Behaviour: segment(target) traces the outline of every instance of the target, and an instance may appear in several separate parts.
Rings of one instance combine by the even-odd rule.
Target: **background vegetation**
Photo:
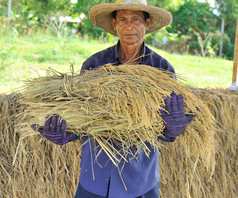
[[[0,81],[0,93],[7,92],[12,92],[19,87],[20,87],[24,80],[44,75],[46,74],[46,69],[50,67],[62,72],[70,72],[70,65],[74,66],[75,74],[79,71],[84,60],[94,53],[110,46],[117,41],[107,42],[83,39],[76,35],[69,37],[57,37],[45,34],[44,35],[40,34],[40,35],[17,37],[9,36],[0,38],[0,60],[1,64]],[[167,59],[175,68],[177,73],[181,75],[184,79],[185,84],[202,87],[208,87],[221,86],[225,87],[231,84],[232,70],[232,61],[218,58],[204,57],[185,54],[169,53],[165,51],[154,48],[153,49],[158,53]]]
[[[221,42],[223,38],[223,49],[222,57],[228,59],[233,59],[235,36],[236,21],[238,16],[238,0],[214,0],[215,6],[205,2],[210,0],[148,0],[149,5],[159,6],[171,11],[174,19],[172,24],[162,34],[158,33],[151,34],[147,41],[151,45],[158,47],[162,45],[168,50],[172,51],[175,45],[177,52],[183,53],[198,54],[204,56],[218,56]],[[64,34],[77,33],[83,37],[91,39],[109,40],[113,38],[104,31],[92,25],[88,17],[88,12],[91,7],[100,3],[113,2],[116,0],[81,0],[75,1],[71,0],[21,0],[23,1],[12,0],[11,19],[11,31],[18,35],[32,34],[44,31],[49,31],[57,36]],[[0,0],[0,32],[6,34],[6,20],[8,4],[8,0]],[[225,22],[225,31],[221,34],[221,22],[223,18]],[[81,22],[71,22],[75,19]]]
[[[8,0],[0,0],[0,92],[10,92],[20,86],[23,80],[43,74],[48,67],[52,67],[63,72],[70,72],[70,65],[74,65],[75,72],[79,70],[84,60],[94,53],[116,43],[117,38],[92,25],[88,17],[88,10],[94,5],[107,2],[114,2],[114,0],[78,0],[76,4],[68,0],[21,0],[23,1],[12,0],[12,4],[10,26],[8,26],[7,10],[8,8]],[[147,44],[154,48],[154,50],[169,60],[179,74],[186,78],[186,84],[202,87],[221,86],[225,87],[231,84],[232,68],[232,63],[234,50],[236,21],[238,12],[238,0],[215,0],[215,7],[211,7],[210,3],[202,3],[201,0],[147,0],[149,5],[159,6],[169,10],[172,14],[174,19],[172,24],[166,28],[151,34],[145,36],[145,40]],[[223,18],[225,22],[224,35],[221,31],[221,22]],[[223,42],[222,57],[218,58],[222,38]]]

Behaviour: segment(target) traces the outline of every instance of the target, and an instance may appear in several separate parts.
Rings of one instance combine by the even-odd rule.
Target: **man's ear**
[[[114,30],[116,30],[116,19],[112,18],[112,25]]]
[[[151,18],[147,18],[146,21],[146,30],[148,30],[151,24],[152,19]]]

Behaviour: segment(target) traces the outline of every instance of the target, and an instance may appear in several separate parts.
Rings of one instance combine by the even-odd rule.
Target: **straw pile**
[[[76,190],[80,171],[80,157],[81,149],[79,140],[63,146],[58,146],[46,140],[39,135],[29,132],[27,137],[23,136],[22,131],[19,130],[19,126],[22,126],[22,119],[27,119],[29,116],[21,117],[22,113],[12,109],[19,109],[19,100],[13,99],[13,95],[0,98],[0,116],[1,126],[0,137],[1,141],[0,148],[0,197],[7,198],[13,197],[22,198],[38,198],[42,197],[49,198],[56,198],[60,197],[64,198],[73,197]],[[216,89],[208,90],[189,87],[187,89],[203,101],[204,104],[208,107],[215,118],[219,127],[215,132],[215,158],[216,162],[215,171],[213,175],[204,167],[204,164],[197,155],[189,155],[189,150],[184,148],[191,148],[188,146],[186,147],[184,141],[186,134],[176,139],[175,143],[162,143],[159,148],[160,154],[160,196],[164,198],[181,198],[188,197],[205,198],[203,197],[211,198],[238,197],[238,192],[237,188],[238,184],[238,164],[237,151],[238,139],[237,111],[238,93]],[[3,127],[3,123],[7,126],[12,128]],[[5,108],[14,105],[14,108]]]
[[[39,136],[30,137],[22,139],[19,127],[21,121],[18,117],[22,114],[22,108],[19,103],[19,98],[22,97],[18,94],[10,94],[12,95],[0,96],[0,176],[0,198],[33,198],[43,197],[47,198],[60,197],[73,197],[75,192],[78,181],[78,176],[80,172],[80,161],[81,149],[78,141],[61,147],[54,145],[48,141],[43,139]]]
[[[10,183],[12,178],[11,176],[14,171],[14,169],[11,163],[13,159],[15,153],[15,149],[19,135],[15,130],[15,116],[18,112],[17,107],[18,107],[17,102],[18,95],[16,94],[13,94],[9,95],[0,95],[0,173],[1,177],[0,188],[0,197],[4,197],[2,196],[8,193],[8,189],[4,188]]]
[[[238,151],[238,120],[237,115],[238,93],[222,89],[202,89],[191,87],[186,87],[206,104],[215,118],[217,127],[215,134],[215,147],[216,151],[215,156],[215,160],[216,164],[214,174],[211,176],[204,168],[203,164],[196,158],[191,158],[188,160],[184,157],[184,153],[180,148],[183,143],[179,138],[174,144],[164,144],[167,146],[160,149],[160,168],[161,174],[160,187],[160,195],[164,198],[175,197],[188,198],[192,197],[201,198],[205,197],[209,198],[238,197],[238,159],[237,155]]]
[[[185,89],[181,84],[172,79],[169,75],[149,66],[141,65],[114,66],[108,65],[101,68],[85,72],[83,75],[71,76],[64,74],[54,73],[47,77],[35,79],[28,82],[23,90],[23,96],[21,103],[25,105],[26,111],[20,116],[25,118],[26,122],[23,122],[23,128],[29,130],[30,123],[35,123],[43,126],[46,117],[53,114],[61,115],[68,123],[68,130],[83,135],[91,135],[96,144],[99,144],[116,166],[123,159],[127,161],[126,156],[130,153],[133,157],[142,148],[147,154],[149,158],[149,151],[144,142],[149,142],[156,150],[157,146],[157,138],[162,132],[164,128],[164,124],[158,109],[164,109],[164,99],[173,92],[180,93],[184,96],[186,114],[192,113],[197,115],[186,129],[184,134],[181,138],[186,146],[187,156],[194,155],[201,156],[208,167],[214,164],[213,129],[212,116],[206,106],[192,94]],[[113,147],[111,140],[120,144],[121,151],[120,152]],[[130,149],[132,145],[136,145],[138,149],[136,153],[132,153]],[[30,133],[23,132],[25,135]]]

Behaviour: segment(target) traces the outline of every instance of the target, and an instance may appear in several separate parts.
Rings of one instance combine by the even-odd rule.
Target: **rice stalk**
[[[21,117],[27,116],[23,129],[30,130],[30,124],[34,123],[43,126],[46,117],[55,114],[62,116],[67,122],[67,130],[71,131],[80,135],[89,135],[99,144],[116,166],[120,162],[120,158],[115,154],[116,150],[110,145],[109,139],[114,139],[120,141],[124,156],[128,153],[133,153],[130,149],[133,145],[140,149],[144,150],[149,157],[149,150],[143,144],[148,141],[155,150],[158,144],[157,137],[162,134],[165,126],[160,114],[159,109],[165,110],[164,99],[173,92],[183,95],[185,104],[185,110],[187,114],[196,114],[193,120],[186,129],[183,135],[180,137],[187,146],[188,150],[188,156],[192,155],[201,156],[203,161],[208,168],[214,167],[214,135],[213,116],[205,105],[183,86],[178,82],[171,78],[172,74],[168,74],[150,66],[140,65],[126,65],[116,66],[106,65],[100,68],[85,72],[81,75],[73,75],[62,74],[55,71],[49,71],[50,76],[29,80],[22,89],[22,96],[21,103],[26,109]]]
[[[79,140],[63,146],[58,146],[42,138],[40,134],[31,130],[30,126],[29,119],[36,119],[33,112],[28,111],[31,114],[19,112],[19,110],[27,111],[26,105],[20,105],[22,97],[16,96],[14,100],[13,94],[10,96],[0,97],[0,137],[1,141],[0,146],[0,172],[1,176],[0,189],[0,197],[7,198],[17,197],[36,198],[44,197],[49,198],[53,198],[60,197],[64,198],[73,197],[77,187],[80,170],[81,143]],[[194,150],[190,150],[190,143],[185,142],[186,131],[172,143],[158,142],[159,146],[160,160],[160,196],[165,198],[190,197],[202,198],[206,197],[209,198],[238,197],[238,182],[237,178],[238,172],[238,160],[237,156],[238,150],[238,144],[237,133],[238,129],[237,116],[237,111],[238,93],[221,89],[201,89],[193,87],[186,87],[187,90],[198,98],[209,110],[215,118],[215,126],[217,126],[214,132],[215,152],[215,165],[214,174],[212,174],[212,169],[205,168],[204,163]],[[139,134],[142,124],[130,125],[135,128],[134,132],[126,131],[126,135],[139,139],[139,148],[143,145],[145,136]],[[93,128],[88,131],[95,129],[92,113],[79,120],[75,114],[76,119],[82,122],[76,127],[87,129],[88,124]],[[107,115],[108,125],[112,127],[111,123],[124,123],[120,128],[128,127],[127,123],[123,118],[117,122],[113,121],[109,121],[111,117],[116,120],[117,119],[111,111],[105,111]],[[118,142],[129,141],[120,137],[120,133],[117,128],[114,132],[114,137],[108,138],[109,143],[115,136]],[[97,137],[104,141],[108,133],[108,127],[106,131],[100,131]],[[102,106],[96,105],[89,108],[99,107],[99,111],[92,111],[91,113],[97,112],[97,117],[100,118]],[[91,109],[85,108],[85,102],[82,106],[82,112],[90,113]],[[65,96],[57,98],[60,104],[67,101]],[[44,121],[44,116],[47,116],[47,112],[42,112],[42,124]],[[125,148],[121,153],[128,154],[127,144]],[[86,120],[92,120],[92,122],[84,124]],[[67,114],[67,121],[71,116],[71,114]],[[203,134],[203,132],[196,131],[197,134]],[[191,112],[186,106],[186,112]],[[59,74],[53,76],[58,79]],[[98,124],[98,128],[104,128]],[[205,154],[209,153],[209,146],[208,149]],[[13,166],[13,160],[15,156],[15,161]],[[47,103],[46,107],[52,103]],[[191,133],[188,138],[192,138]],[[135,157],[139,150],[135,152]],[[62,81],[63,75],[60,76]],[[51,76],[48,80],[52,80]]]

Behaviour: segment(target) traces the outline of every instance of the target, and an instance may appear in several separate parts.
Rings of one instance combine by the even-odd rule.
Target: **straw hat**
[[[89,12],[89,17],[93,24],[103,29],[113,35],[117,36],[117,34],[112,25],[112,17],[111,15],[113,11],[118,10],[122,10],[126,9],[131,10],[135,10],[144,11],[149,13],[152,20],[150,28],[146,31],[146,34],[156,31],[168,25],[172,22],[172,15],[167,11],[161,8],[147,5],[147,1],[145,0],[116,0],[116,2],[114,3],[105,3],[99,4],[91,8]]]

